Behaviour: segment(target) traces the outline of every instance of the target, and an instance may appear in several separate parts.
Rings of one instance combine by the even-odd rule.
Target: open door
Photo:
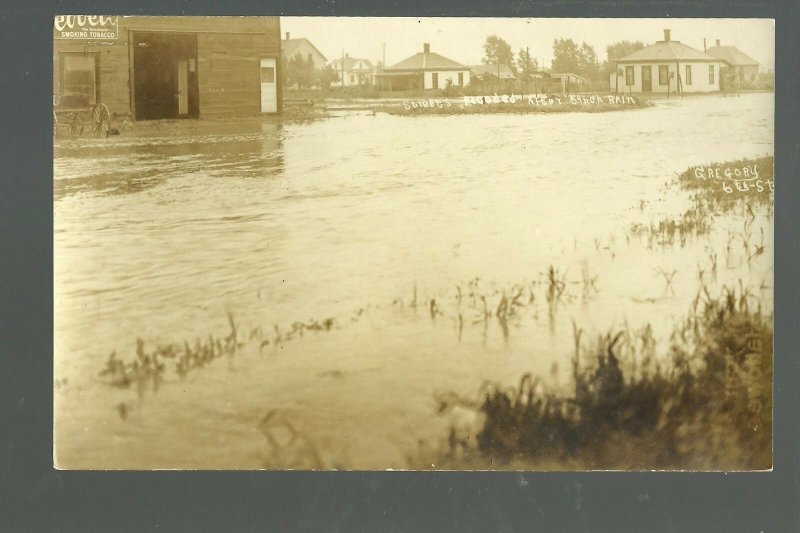
[[[262,58],[260,63],[261,91],[261,113],[275,113],[278,111],[277,106],[276,59],[272,58]]]

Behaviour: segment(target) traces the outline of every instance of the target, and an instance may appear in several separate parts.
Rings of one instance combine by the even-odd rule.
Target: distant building
[[[470,69],[472,76],[482,79],[487,79],[491,77],[495,77],[504,80],[515,80],[516,78],[512,70],[508,65],[502,64],[482,64],[470,66]]]
[[[720,68],[722,63],[718,58],[676,41],[671,40],[670,29],[665,29],[664,39],[617,60],[615,71],[610,74],[610,87],[611,91],[637,93],[712,92],[720,90]]]
[[[376,78],[378,87],[382,90],[402,90],[441,89],[452,86],[464,87],[470,83],[470,68],[431,51],[429,43],[424,43],[422,52],[415,54],[396,64],[377,73]]]
[[[324,67],[328,61],[326,57],[306,38],[300,38],[290,39],[290,32],[286,32],[285,39],[281,42],[282,52],[282,56],[284,60],[288,60],[293,57],[299,56],[306,60],[311,61],[315,69]]]
[[[329,64],[337,75],[339,79],[331,84],[335,86],[342,86],[373,85],[375,82],[375,69],[373,65],[369,60],[358,58],[351,58],[347,53],[345,57],[334,60]]]
[[[562,73],[554,72],[550,69],[544,70],[544,78],[557,81],[561,84],[561,91],[564,93],[580,90],[582,86],[586,83],[586,79],[579,75],[572,73]]]
[[[754,59],[738,49],[734,46],[720,46],[720,39],[716,39],[716,45],[707,49],[706,53],[722,61],[723,79],[727,79],[731,76],[738,76],[738,81],[753,83],[757,81],[759,77],[759,63]]]

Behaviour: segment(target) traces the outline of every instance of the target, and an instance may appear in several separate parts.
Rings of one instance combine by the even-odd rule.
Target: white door
[[[187,60],[179,60],[177,65],[178,71],[178,115],[180,116],[188,114],[188,64]]]
[[[260,65],[261,89],[261,113],[277,113],[276,63],[276,59],[272,58],[262,58]]]

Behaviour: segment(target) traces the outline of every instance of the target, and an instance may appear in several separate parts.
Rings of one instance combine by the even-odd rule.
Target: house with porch
[[[345,56],[332,61],[330,65],[339,78],[330,85],[341,87],[364,85],[373,85],[375,82],[375,68],[371,61],[366,59],[350,57],[348,53]]]
[[[616,66],[609,79],[611,91],[623,93],[654,93],[659,94],[713,92],[720,91],[720,70],[722,63],[720,59],[672,39],[670,29],[664,29],[664,39],[617,60]]]
[[[376,82],[379,90],[409,90],[442,89],[452,86],[463,87],[470,83],[471,68],[431,51],[429,43],[424,43],[422,52],[417,53],[392,66],[381,71],[376,74]]]

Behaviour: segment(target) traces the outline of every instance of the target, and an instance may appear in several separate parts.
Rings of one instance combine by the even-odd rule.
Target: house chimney
[[[428,43],[424,43],[424,45],[423,50],[425,54],[430,53],[430,44]]]
[[[669,29],[664,29],[664,41],[666,42],[670,42],[670,36],[671,30]]]
[[[288,40],[290,39],[290,32],[287,31],[285,34],[285,39]]]
[[[720,39],[716,39],[716,46],[719,47],[720,45]]]

